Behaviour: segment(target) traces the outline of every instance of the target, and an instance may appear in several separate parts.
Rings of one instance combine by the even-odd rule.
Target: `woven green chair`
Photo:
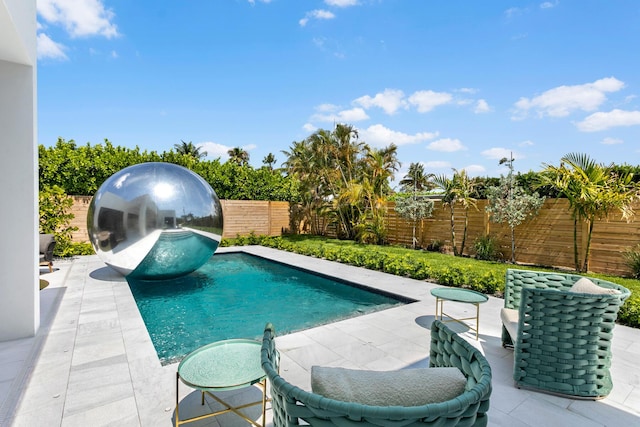
[[[631,295],[629,290],[612,282],[588,277],[593,284],[608,290],[617,290],[616,294],[604,293],[599,294],[571,291],[572,285],[584,277],[579,275],[509,269],[506,274],[504,305],[501,315],[503,323],[502,334],[503,347],[514,347],[514,379],[517,387],[533,389],[574,398],[597,399],[607,396],[613,387],[610,373],[612,333],[620,306]]]
[[[359,425],[384,427],[423,426],[486,426],[488,419],[487,414],[491,389],[491,369],[488,362],[479,350],[454,333],[441,322],[436,320],[431,329],[430,367],[457,367],[467,379],[467,384],[463,393],[450,400],[418,406],[370,406],[357,403],[334,400],[320,395],[305,391],[287,382],[278,372],[279,354],[275,346],[275,329],[270,323],[265,328],[262,349],[262,366],[266,373],[271,387],[273,427],[288,427],[302,424],[321,427]]]

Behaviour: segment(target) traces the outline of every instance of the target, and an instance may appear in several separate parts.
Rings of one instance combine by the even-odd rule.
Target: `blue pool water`
[[[244,253],[216,254],[202,267],[188,276],[164,281],[147,281],[128,278],[129,285],[161,361],[165,364],[174,362],[201,346],[215,341],[232,338],[260,339],[266,322],[271,322],[276,326],[278,334],[284,334],[392,307],[403,303],[403,301],[333,280]]]

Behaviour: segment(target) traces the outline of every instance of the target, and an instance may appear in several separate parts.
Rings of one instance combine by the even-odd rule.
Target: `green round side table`
[[[234,413],[255,426],[263,427],[265,423],[266,401],[266,375],[261,365],[261,343],[255,340],[243,339],[230,339],[209,344],[195,350],[184,358],[178,366],[176,380],[176,399],[175,426],[230,412]],[[206,393],[227,408],[208,414],[183,420],[179,419],[179,381],[192,388],[200,390],[202,394],[201,404],[204,405],[204,394]],[[262,392],[262,400],[244,404],[235,407],[225,402],[213,393],[217,391],[225,391],[239,389],[252,386],[259,385]],[[238,410],[262,403],[262,425],[250,419]]]
[[[436,297],[436,318],[444,322],[456,321],[465,325],[470,329],[476,332],[476,341],[479,337],[479,306],[480,304],[488,301],[488,297],[482,293],[467,289],[442,287],[443,288],[435,288],[430,291],[432,296]],[[476,306],[476,317],[459,318],[455,318],[443,311],[443,305],[444,301],[450,301],[462,303],[472,304]],[[467,323],[463,322],[466,320],[475,320],[475,328]],[[451,320],[443,320],[443,316],[447,317]]]

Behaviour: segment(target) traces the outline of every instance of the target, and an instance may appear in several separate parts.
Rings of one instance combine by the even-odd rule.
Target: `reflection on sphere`
[[[104,262],[124,275],[144,279],[164,279],[188,274],[201,266],[214,254],[221,240],[223,225],[222,207],[216,193],[207,182],[194,172],[175,164],[151,162],[130,166],[116,173],[104,182],[95,194],[89,207],[87,223],[90,239],[96,252]]]

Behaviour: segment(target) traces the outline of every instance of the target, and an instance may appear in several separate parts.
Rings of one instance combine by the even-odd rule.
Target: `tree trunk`
[[[416,222],[414,219],[412,230],[412,247],[415,251],[416,245],[416,236],[415,238],[416,232]]]
[[[580,266],[578,253],[577,232],[578,218],[577,220],[577,216],[574,220],[574,259],[575,269],[576,271],[580,271]]]
[[[511,227],[511,263],[514,264],[515,264],[515,232],[514,227]]]
[[[594,220],[589,220],[589,224],[588,231],[587,241],[584,258],[583,267],[582,271],[586,273],[587,271],[588,273],[589,263],[590,244],[591,242],[592,232],[594,224]]]
[[[459,252],[460,255],[462,256],[464,252],[464,249],[466,241],[468,225],[468,208],[465,208],[464,227],[463,231],[463,235],[461,244],[461,248]]]
[[[453,202],[452,202],[450,206],[451,216],[450,220],[451,224],[451,242],[454,254],[454,257],[458,255],[457,251],[455,235],[455,220]]]

